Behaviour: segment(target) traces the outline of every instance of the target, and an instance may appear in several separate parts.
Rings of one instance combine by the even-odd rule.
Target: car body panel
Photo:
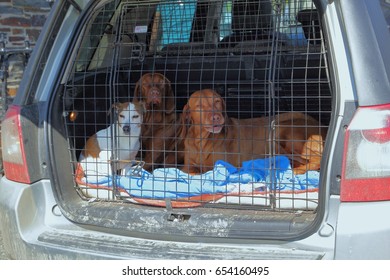
[[[142,236],[128,236],[113,234],[87,227],[79,226],[70,221],[63,216],[54,199],[49,181],[42,181],[30,186],[22,186],[3,178],[2,183],[2,195],[0,200],[1,210],[3,214],[1,218],[2,232],[6,250],[13,259],[152,259],[282,259],[332,259],[335,233],[332,226],[328,224],[320,230],[321,234],[295,242],[276,242],[269,244],[262,242],[248,243],[239,239],[235,240],[223,239],[216,243],[206,240],[191,242],[168,240],[158,240],[155,235],[153,239]]]

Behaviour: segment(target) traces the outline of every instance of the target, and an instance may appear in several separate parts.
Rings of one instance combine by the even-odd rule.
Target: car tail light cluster
[[[30,178],[25,152],[23,140],[23,133],[22,129],[20,111],[20,107],[11,104],[6,114],[5,118],[2,123],[2,138],[3,164],[5,176],[10,180],[19,182],[24,183],[30,183]]]
[[[360,107],[355,114],[346,132],[341,187],[341,201],[373,201],[390,200],[390,104],[383,105],[366,107]]]

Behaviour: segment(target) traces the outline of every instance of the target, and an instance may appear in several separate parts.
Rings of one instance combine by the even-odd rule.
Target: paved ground
[[[0,260],[5,260],[9,259],[5,256],[4,252],[3,241],[2,236],[0,231]]]
[[[4,251],[3,240],[1,232],[1,229],[0,232],[0,260],[6,260],[8,259],[5,255]],[[0,180],[1,178],[1,173],[0,175]]]
[[[4,251],[3,240],[1,232],[1,229],[0,232],[0,260],[4,260],[9,259],[5,256]],[[0,177],[1,179],[1,174]]]

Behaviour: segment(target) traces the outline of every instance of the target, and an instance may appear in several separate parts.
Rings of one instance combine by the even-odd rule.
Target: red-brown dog
[[[193,174],[203,173],[212,169],[217,160],[224,160],[237,167],[244,161],[275,155],[285,155],[289,157],[296,174],[301,174],[309,170],[316,170],[320,168],[325,132],[314,118],[298,112],[281,114],[271,118],[267,117],[247,119],[241,119],[229,118],[225,112],[225,103],[219,94],[210,89],[205,89],[193,93],[184,107],[182,116],[183,128],[181,133],[184,143],[184,166],[183,171]]]
[[[147,73],[142,76],[136,84],[133,102],[137,102],[141,101],[145,103],[146,109],[143,118],[141,137],[142,145],[141,149],[144,155],[143,159],[145,162],[144,168],[149,171],[159,167],[167,167],[171,165],[175,166],[183,161],[183,157],[180,146],[178,134],[181,128],[178,118],[175,111],[175,101],[170,81],[163,75],[159,73]]]

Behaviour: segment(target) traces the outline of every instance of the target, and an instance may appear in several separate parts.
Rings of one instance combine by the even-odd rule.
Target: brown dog
[[[178,141],[178,133],[181,129],[178,118],[175,111],[175,101],[170,81],[163,75],[159,73],[147,73],[142,76],[136,84],[133,102],[137,102],[141,101],[145,103],[146,109],[143,118],[142,130],[141,135],[143,158],[145,162],[144,168],[149,171],[159,167],[166,167],[170,165],[175,165],[183,161],[183,155],[178,151],[182,150]]]
[[[229,118],[225,112],[225,103],[219,94],[210,89],[204,89],[193,93],[184,107],[182,118],[183,129],[181,133],[184,143],[184,166],[183,171],[193,174],[202,173],[212,169],[217,160],[224,160],[237,167],[244,161],[275,155],[285,155],[290,158],[295,173],[299,174],[304,173],[308,170],[319,170],[325,133],[314,118],[301,113],[284,113],[271,118],[267,117],[247,119],[241,119]]]

